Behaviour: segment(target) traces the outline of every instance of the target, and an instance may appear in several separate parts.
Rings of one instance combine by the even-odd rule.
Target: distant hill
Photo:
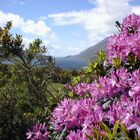
[[[103,50],[105,50],[107,45],[108,38],[106,38],[95,45],[90,47],[87,49],[76,55],[64,57],[57,57],[55,58],[56,64],[60,67],[64,69],[77,69],[81,68],[85,66],[87,66],[87,65],[90,60],[95,58],[98,51]],[[8,61],[4,61],[3,59],[3,63],[7,64],[11,64],[12,63]]]
[[[103,50],[105,50],[107,45],[108,38],[106,38],[95,45],[90,47],[87,49],[76,55],[64,57],[54,58],[56,59],[56,63],[57,63],[59,67],[66,69],[71,69],[73,68],[78,69],[87,65],[89,61],[90,60],[95,58],[98,51]]]

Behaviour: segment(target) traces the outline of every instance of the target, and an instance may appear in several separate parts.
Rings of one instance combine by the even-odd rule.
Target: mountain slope
[[[101,50],[105,50],[107,45],[108,39],[109,38],[107,38],[103,40],[96,44],[97,45],[92,46],[78,54],[78,55],[75,56],[75,58],[78,58],[86,60],[86,61],[96,57],[97,52]]]
[[[77,69],[83,67],[87,65],[88,61],[95,58],[98,51],[103,50],[105,50],[107,45],[108,38],[105,39],[93,46],[88,48],[89,49],[87,49],[76,55],[64,57],[56,58],[56,63],[57,63],[59,67],[66,69],[76,68]]]

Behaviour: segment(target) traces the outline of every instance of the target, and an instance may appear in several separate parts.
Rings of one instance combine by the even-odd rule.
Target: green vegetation
[[[66,93],[62,85],[71,80],[72,72],[70,71],[61,70],[55,63],[55,59],[50,56],[46,56],[46,48],[41,40],[37,39],[31,43],[26,48],[23,43],[22,36],[18,35],[14,36],[10,34],[10,30],[12,26],[12,22],[8,22],[4,28],[0,28],[0,61],[1,59],[0,68],[0,139],[19,140],[25,139],[25,133],[33,124],[38,122],[47,121],[51,111],[56,105],[59,101],[63,99]],[[11,63],[7,65],[1,62],[6,62]]]

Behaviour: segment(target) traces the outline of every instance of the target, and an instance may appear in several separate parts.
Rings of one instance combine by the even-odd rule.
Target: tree
[[[15,139],[13,140],[20,139],[25,139],[25,132],[31,125],[39,120],[46,119],[46,116],[49,115],[51,109],[57,102],[59,100],[58,95],[54,93],[55,88],[50,88],[52,85],[52,77],[57,77],[57,67],[55,63],[54,58],[50,56],[46,56],[47,50],[43,43],[39,38],[30,43],[28,48],[23,44],[23,40],[21,35],[13,36],[10,32],[12,25],[11,21],[6,24],[3,28],[0,28],[0,58],[1,62],[0,67],[0,83],[2,83],[0,86],[0,139]],[[8,62],[9,65],[2,63]]]

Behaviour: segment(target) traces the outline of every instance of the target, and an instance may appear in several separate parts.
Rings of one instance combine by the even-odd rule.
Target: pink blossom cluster
[[[60,130],[64,129],[71,133],[67,136],[67,140],[71,140],[75,139],[80,140],[87,140],[87,138],[86,134],[92,134],[91,132],[93,124],[95,126],[100,122],[109,121],[110,125],[114,124],[117,120],[120,120],[129,130],[136,129],[140,137],[140,70],[137,70],[132,73],[128,72],[126,69],[122,68],[118,69],[120,70],[113,71],[110,75],[103,77],[102,76],[99,80],[93,81],[93,83],[84,85],[84,91],[83,89],[80,93],[79,90],[77,94],[81,93],[81,95],[81,96],[88,92],[91,96],[87,98],[84,97],[76,100],[72,99],[66,99],[59,104],[55,109],[53,113],[52,114],[52,121],[57,131],[62,131]],[[81,87],[81,84],[77,84],[78,88],[73,87],[75,88],[74,89],[77,93],[77,89],[81,90],[79,87]],[[103,99],[103,103],[101,103],[102,101]]]
[[[45,123],[44,124],[40,123],[38,123],[34,125],[30,131],[29,129],[27,133],[26,131],[27,139],[30,140],[48,140],[49,133],[47,127]]]
[[[139,60],[140,58],[140,16],[138,15],[133,14],[128,16],[123,20],[123,21],[121,25],[121,32],[119,34],[113,35],[110,37],[107,48],[108,59],[110,63],[116,58],[122,59],[120,60],[124,62],[127,61],[129,53],[130,54],[134,54]]]
[[[86,135],[87,133],[92,135],[92,130],[93,122],[95,125],[98,121],[99,122],[103,121],[104,113],[101,108],[101,107],[96,104],[95,103],[91,98],[86,98],[77,100],[68,99],[64,99],[64,101],[62,101],[54,111],[52,114],[52,121],[57,131],[61,131],[63,129],[70,133],[67,137],[66,139],[69,140],[88,140]],[[72,131],[72,130],[76,130],[77,131]]]
[[[110,106],[108,111],[102,112],[103,115],[102,120],[109,120],[110,125],[111,124],[113,124],[118,120],[120,120],[126,126],[128,130],[137,130],[139,136],[140,138],[140,116],[139,118],[140,112],[140,101],[138,100],[134,100],[130,98],[125,95],[122,95],[119,100],[115,102]],[[87,120],[91,123],[83,124],[87,127],[83,127],[80,131],[79,129],[76,131],[70,131],[70,133],[67,137],[66,139],[69,140],[88,140],[87,135],[87,134],[94,137],[92,131],[93,128],[94,130],[96,123],[90,118],[93,116],[89,116],[89,119],[87,116]],[[97,112],[95,113],[99,113],[101,112]],[[90,124],[94,124],[94,128],[93,125]]]
[[[89,90],[90,86],[88,83],[80,83],[75,86],[70,86],[70,85],[66,87],[69,89],[76,93],[78,93],[76,94],[82,96],[86,93],[88,93],[88,88]]]
[[[140,28],[140,16],[135,14],[132,14],[130,15],[125,18],[124,19],[122,23],[122,29],[123,31],[127,31],[127,33],[129,29],[130,31],[130,27],[131,28],[137,31],[140,29],[139,26]]]
[[[108,76],[101,77],[97,80],[95,80],[91,83],[80,83],[73,87],[69,85],[65,85],[67,87],[78,95],[79,99],[65,99],[59,103],[52,113],[51,120],[54,127],[55,131],[61,132],[64,129],[67,133],[66,140],[88,140],[87,133],[94,137],[93,134],[92,129],[98,127],[99,122],[108,122],[111,127],[115,122],[119,120],[126,126],[128,130],[136,130],[140,139],[140,69],[130,72],[125,68],[121,67],[121,68],[117,70],[113,70]],[[107,47],[108,59],[110,63],[116,58],[120,58],[123,62],[127,61],[129,54],[134,54],[140,60],[140,16],[133,14],[126,17],[120,25],[121,31],[118,35],[111,36]],[[32,130],[27,131],[27,139],[36,140],[36,139],[43,140],[48,140],[48,131],[45,124],[36,124]]]
[[[88,140],[86,135],[80,130],[75,131],[77,132],[73,131],[72,130],[68,136],[67,136],[66,140]]]
[[[119,69],[115,71],[117,72],[113,71],[111,74],[107,76],[102,77],[97,80],[93,81],[94,82],[87,84],[89,83],[82,83],[77,85],[73,87],[70,89],[78,95],[82,96],[87,93],[91,95],[92,98],[96,101],[98,101],[103,98],[106,99],[111,98],[118,95],[118,93],[125,93],[125,89],[126,90],[130,87],[129,85],[130,81],[132,78],[131,73],[130,73],[126,70],[128,69],[122,68]],[[83,85],[85,86],[80,86]],[[132,82],[131,83],[132,85]]]
[[[89,122],[92,118],[92,122],[94,121],[96,122],[100,120],[101,121],[102,121],[102,117],[103,115],[100,107],[96,105],[94,101],[90,98],[85,98],[83,99],[76,100],[70,99],[64,99],[64,101],[61,101],[61,102],[55,110],[53,111],[52,116],[52,121],[54,124],[55,128],[57,131],[61,131],[62,129],[69,130],[77,128],[86,127]],[[95,113],[98,112],[99,114]],[[90,117],[90,120],[89,119]]]
[[[120,99],[112,104],[113,105],[109,107],[109,111],[106,114],[107,119],[109,119],[109,122],[113,124],[114,124],[116,120],[121,120],[122,123],[125,124],[126,127],[130,130],[134,129],[137,130],[137,131],[140,137],[140,96],[139,94],[138,98],[129,98],[129,97],[125,95],[121,95]]]

